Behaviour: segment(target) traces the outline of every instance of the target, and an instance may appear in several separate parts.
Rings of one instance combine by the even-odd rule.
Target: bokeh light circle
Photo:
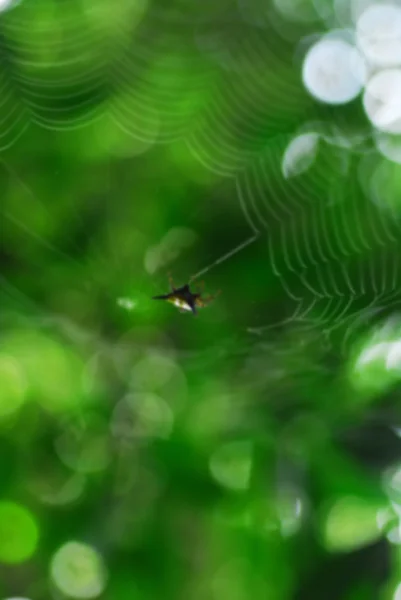
[[[365,111],[372,124],[380,130],[389,133],[401,133],[401,69],[387,69],[378,72],[371,78],[367,84],[363,98],[363,103]]]
[[[394,163],[401,164],[401,135],[394,135],[378,131],[377,131],[374,139],[377,150],[386,158]]]
[[[79,355],[73,349],[62,343],[61,339],[51,337],[38,330],[22,328],[4,336],[2,343],[3,355],[8,357],[14,361],[14,365],[18,365],[18,373],[21,381],[21,385],[25,384],[32,394],[45,410],[54,413],[66,412],[82,403],[83,397],[81,382],[83,364]]]
[[[361,55],[356,48],[349,43],[341,39],[333,39],[329,37],[322,39],[310,48],[304,59],[302,78],[305,86],[309,93],[320,101],[330,104],[342,104],[352,101],[361,92],[367,73],[367,68]]]
[[[384,67],[393,66],[401,63],[401,8],[391,4],[374,4],[366,9],[360,16],[357,22],[356,29],[356,36],[358,46],[370,62],[377,66]]]
[[[58,549],[52,558],[50,570],[52,580],[60,591],[72,598],[85,599],[95,598],[102,594],[106,586],[107,578],[106,568],[99,553],[89,545],[75,541],[69,541]]]
[[[401,583],[397,585],[394,595],[394,600],[401,600]]]
[[[297,136],[291,140],[284,153],[281,165],[281,169],[284,177],[287,179],[300,174],[307,170],[313,163],[316,157],[319,139],[319,134],[315,132],[307,132]]]
[[[14,7],[18,4],[19,4],[21,0],[0,0],[0,12],[3,12],[9,9]]]
[[[227,443],[222,445],[214,452],[210,459],[209,465],[210,471],[214,479],[224,487],[236,491],[247,490],[250,481],[252,465],[252,454],[253,450],[251,442],[241,440]]]
[[[28,509],[16,503],[4,501],[0,503],[0,562],[11,564],[16,564],[21,563],[29,559],[35,551],[37,546],[39,535],[38,526],[34,517]]]
[[[369,501],[362,497],[348,496],[343,496],[336,499],[334,499],[325,517],[325,521],[322,528],[323,540],[326,549],[332,552],[347,552],[361,548],[376,540],[380,536],[380,532],[376,517],[379,506],[373,501]]]

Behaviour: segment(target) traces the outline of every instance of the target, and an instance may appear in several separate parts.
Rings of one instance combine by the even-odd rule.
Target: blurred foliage
[[[350,25],[352,14],[345,2],[242,1],[82,0],[21,0],[0,3],[1,87],[0,118],[1,249],[0,426],[0,597],[45,600],[52,598],[235,600],[339,599],[358,600],[401,598],[401,445],[399,316],[399,166],[381,154],[358,97],[346,106],[331,107],[315,101],[301,85],[301,60],[315,34]],[[207,294],[223,293],[196,317],[150,298],[167,292],[170,269],[177,285],[204,278]]]

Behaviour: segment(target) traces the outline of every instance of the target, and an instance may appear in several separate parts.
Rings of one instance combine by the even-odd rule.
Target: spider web
[[[348,153],[350,162],[347,172],[342,172],[338,149],[323,141],[320,155],[308,173],[289,180],[283,179],[280,163],[290,138],[277,137],[269,141],[268,149],[253,158],[234,178],[238,201],[251,233],[250,237],[197,274],[201,275],[242,251],[249,244],[261,244],[265,246],[270,268],[293,308],[288,316],[280,321],[247,328],[250,333],[259,337],[269,337],[287,324],[301,336],[318,332],[323,346],[331,347],[332,343],[340,344],[342,355],[349,352],[349,346],[361,331],[380,318],[399,309],[401,268],[398,249],[401,223],[397,214],[390,208],[396,201],[390,198],[387,206],[372,202],[365,192],[366,182],[361,183],[354,174],[363,166],[364,154],[343,149],[341,153]],[[371,175],[362,171],[363,178]]]
[[[352,119],[344,112],[334,116],[338,129],[333,132],[331,113],[322,108],[319,123],[310,123],[309,116],[316,110],[300,85],[299,71],[293,65],[295,33],[273,12],[255,11],[244,23],[241,4],[233,10],[234,2],[207,2],[196,8],[185,2],[164,7],[162,3],[124,2],[109,11],[107,2],[85,2],[77,6],[42,0],[33,4],[24,1],[0,15],[0,35],[3,51],[1,78],[2,151],[8,149],[35,126],[61,135],[85,129],[89,144],[116,142],[116,153],[132,155],[144,153],[156,144],[173,144],[180,140],[199,164],[217,178],[225,178],[232,182],[234,195],[250,233],[195,275],[199,277],[255,244],[266,246],[266,261],[294,309],[280,322],[249,326],[249,334],[260,337],[285,323],[320,329],[328,340],[340,330],[345,345],[357,326],[382,311],[390,310],[398,304],[399,270],[397,246],[400,225],[396,215],[368,199],[364,174],[359,182],[355,176],[368,150],[350,142],[348,149],[339,145],[338,132],[348,130]],[[323,139],[316,161],[307,173],[289,180],[283,180],[280,161],[296,130],[308,124]],[[362,125],[357,133],[370,137]],[[39,234],[38,243],[47,243]],[[289,43],[283,47],[283,34]]]
[[[233,7],[233,1],[204,4],[198,9],[186,5],[164,8],[158,3],[149,7],[145,0],[120,3],[111,10],[103,0],[68,6],[48,0],[41,0],[34,4],[22,2],[0,15],[0,39],[3,51],[0,83],[2,92],[1,116],[3,124],[1,148],[7,149],[34,124],[51,131],[72,131],[87,128],[88,139],[99,144],[106,135],[114,135],[129,154],[141,153],[154,144],[183,139],[205,166],[220,174],[232,174],[242,165],[268,123],[273,123],[277,132],[288,126],[288,114],[293,111],[299,115],[305,105],[305,100],[293,70],[285,67],[291,60],[291,54],[276,57],[275,46],[280,39],[272,32],[267,40],[264,31],[243,22]],[[292,92],[283,105],[282,98],[287,95],[289,83]],[[269,109],[262,99],[270,95]],[[229,9],[232,17],[227,19]]]

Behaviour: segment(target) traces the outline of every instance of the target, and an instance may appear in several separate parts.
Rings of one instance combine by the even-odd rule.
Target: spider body
[[[195,315],[197,314],[197,308],[203,308],[213,300],[217,295],[204,298],[201,297],[201,293],[194,293],[190,291],[189,284],[186,284],[179,288],[176,289],[171,278],[170,279],[171,292],[166,294],[152,297],[153,299],[160,300],[164,300],[176,306],[182,312],[190,311]]]

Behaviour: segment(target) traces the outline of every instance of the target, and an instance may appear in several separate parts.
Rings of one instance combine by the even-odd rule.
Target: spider
[[[181,287],[177,288],[175,287],[171,276],[169,276],[169,283],[171,288],[171,292],[163,295],[155,296],[151,299],[164,300],[173,304],[179,308],[180,312],[191,311],[195,316],[197,313],[197,308],[202,308],[206,306],[220,294],[221,290],[220,290],[214,295],[202,298],[201,293],[192,293],[189,287],[189,283]],[[201,282],[201,287],[203,290],[204,282]]]

